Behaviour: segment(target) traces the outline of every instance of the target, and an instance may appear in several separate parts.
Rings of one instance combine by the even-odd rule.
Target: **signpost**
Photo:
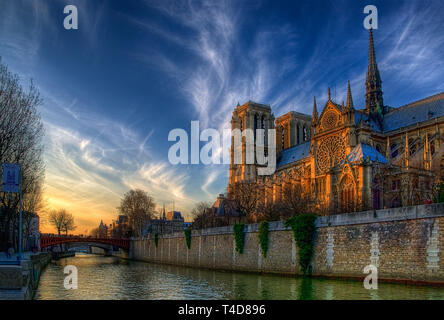
[[[2,188],[2,192],[19,193],[20,206],[19,217],[19,241],[18,258],[20,262],[22,258],[22,185],[21,181],[22,179],[21,172],[19,164],[13,164],[3,163],[3,175]]]

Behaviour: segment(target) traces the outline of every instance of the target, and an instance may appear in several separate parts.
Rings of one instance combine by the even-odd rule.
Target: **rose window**
[[[329,112],[325,114],[322,121],[322,126],[324,130],[329,130],[335,128],[337,124],[338,120],[338,115],[334,112]]]
[[[317,156],[317,168],[319,173],[324,173],[330,169],[330,168],[335,166],[345,159],[345,146],[344,139],[339,136],[331,136],[322,141],[319,146],[316,152]]]

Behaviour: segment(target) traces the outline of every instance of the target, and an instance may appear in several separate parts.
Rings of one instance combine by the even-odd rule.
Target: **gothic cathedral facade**
[[[318,106],[315,97],[312,116],[296,112],[290,112],[275,119],[270,106],[249,101],[243,105],[239,105],[234,109],[231,124],[233,129],[275,129],[276,145],[276,170],[273,175],[261,176],[257,174],[258,164],[231,163],[228,190],[228,195],[234,192],[236,184],[248,181],[257,184],[257,190],[260,194],[259,201],[275,203],[283,198],[283,189],[296,187],[305,195],[313,198],[317,211],[327,214],[368,210],[423,204],[432,199],[434,184],[444,180],[444,92],[397,108],[393,108],[384,104],[381,78],[376,60],[372,30],[370,30],[369,53],[369,62],[366,81],[365,109],[358,109],[354,106],[350,84],[348,83],[346,103],[339,104],[333,101],[329,89],[328,98],[321,113],[318,113]],[[244,139],[241,152],[245,152]]]

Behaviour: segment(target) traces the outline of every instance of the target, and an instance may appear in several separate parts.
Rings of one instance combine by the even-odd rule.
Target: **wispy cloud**
[[[132,188],[141,188],[153,196],[158,203],[176,200],[178,206],[191,207],[194,201],[187,196],[186,187],[188,176],[184,173],[164,162],[155,158],[150,151],[150,138],[155,131],[151,128],[144,136],[139,134],[124,124],[107,118],[102,115],[97,115],[92,112],[75,114],[70,111],[60,114],[59,106],[67,105],[61,98],[57,99],[48,94],[43,111],[46,119],[45,126],[47,130],[47,141],[46,160],[47,164],[46,185],[46,193],[50,207],[66,207],[78,216],[82,218],[88,227],[93,227],[100,219],[109,220],[114,219],[117,213],[116,209],[124,192]],[[86,109],[71,103],[71,108]],[[57,113],[57,122],[52,119],[53,113]],[[64,127],[63,123],[70,124]]]

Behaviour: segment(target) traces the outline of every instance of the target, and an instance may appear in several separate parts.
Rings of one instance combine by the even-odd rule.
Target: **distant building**
[[[180,232],[184,230],[185,226],[184,218],[182,217],[181,212],[177,211],[171,211],[167,213],[165,211],[165,207],[163,207],[162,216],[158,219],[153,219],[148,222],[144,230],[143,235],[145,236],[151,233],[167,233]]]
[[[126,238],[130,236],[130,230],[128,221],[128,217],[124,215],[119,215],[117,220],[113,220],[111,228],[109,234],[111,238]]]
[[[108,226],[102,222],[104,221],[102,219],[101,221],[98,230],[98,237],[100,238],[104,238],[108,237]]]

